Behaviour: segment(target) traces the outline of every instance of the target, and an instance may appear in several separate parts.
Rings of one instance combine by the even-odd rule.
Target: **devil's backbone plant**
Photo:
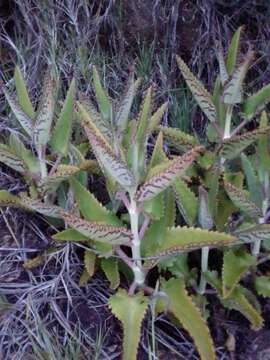
[[[132,102],[137,86],[132,72],[121,102],[115,106],[101,85],[98,74],[94,68],[93,80],[99,112],[85,95],[77,105],[78,114],[93,151],[105,178],[111,201],[106,207],[100,204],[93,195],[74,176],[70,181],[79,212],[73,213],[58,208],[58,213],[70,228],[56,234],[54,238],[58,240],[75,241],[85,241],[89,247],[85,254],[85,265],[89,275],[93,274],[95,261],[99,261],[113,288],[119,288],[119,273],[120,269],[130,282],[129,290],[120,288],[110,297],[108,305],[115,316],[122,322],[124,335],[123,346],[123,359],[136,359],[141,325],[151,301],[156,301],[156,312],[167,310],[180,322],[193,338],[202,359],[215,359],[213,344],[206,324],[186,290],[184,279],[172,277],[168,280],[164,278],[156,279],[156,286],[152,287],[152,269],[165,258],[207,246],[212,247],[230,245],[236,241],[235,237],[225,233],[190,227],[176,226],[176,216],[174,187],[182,188],[184,193],[190,194],[188,187],[182,177],[187,169],[203,155],[205,149],[201,146],[187,147],[182,155],[168,158],[164,152],[162,131],[158,134],[152,153],[148,152],[149,138],[153,144],[152,135],[166,110],[167,104],[163,105],[152,114],[151,110],[152,94],[151,87],[147,90],[137,119],[129,121]]]

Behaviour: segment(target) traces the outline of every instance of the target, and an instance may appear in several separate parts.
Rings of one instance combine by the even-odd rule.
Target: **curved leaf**
[[[68,90],[65,101],[58,119],[55,125],[52,135],[51,142],[51,146],[54,151],[62,155],[62,156],[66,156],[68,152],[68,148],[71,134],[72,126],[73,114],[73,110],[75,94],[75,80],[73,79]]]
[[[100,112],[101,112],[103,118],[110,123],[112,116],[112,107],[109,100],[108,96],[102,86],[100,80],[97,70],[95,66],[93,66],[93,82],[96,98]]]
[[[268,84],[254,94],[248,97],[244,102],[242,107],[242,111],[245,117],[249,120],[251,120],[257,114],[261,111],[262,111],[265,106],[269,103],[270,99],[270,84]]]
[[[255,287],[258,294],[264,297],[270,297],[270,277],[268,276],[258,276],[260,277],[256,277],[255,282]]]
[[[234,186],[228,182],[224,182],[224,184],[226,191],[230,198],[236,206],[250,217],[253,219],[257,220],[263,216],[261,209],[259,208],[252,202],[246,197],[245,193]]]
[[[124,336],[123,343],[123,360],[137,360],[137,352],[140,339],[140,334],[141,324],[144,318],[149,302],[148,298],[139,293],[133,296],[129,296],[125,290],[119,289],[116,294],[111,296],[109,300],[108,304],[112,312],[116,317],[122,323]]]
[[[53,96],[54,88],[54,82],[51,76],[49,70],[45,76],[44,82],[42,90],[40,102],[36,120],[34,125],[33,136],[34,142],[37,148],[46,145],[50,137],[51,124],[52,124],[54,108],[54,94]]]
[[[185,220],[187,224],[191,226],[195,224],[197,216],[198,208],[198,200],[195,195],[189,188],[185,182],[180,178],[178,178],[174,181],[173,186],[174,191],[176,198],[176,202],[179,210],[181,214]]]
[[[159,124],[160,123],[163,116],[168,108],[168,102],[166,102],[160,106],[151,117],[149,123],[149,131],[151,132],[155,131],[154,130]]]
[[[62,182],[67,180],[72,176],[77,173],[81,170],[79,167],[72,165],[66,165],[62,164],[60,165],[59,165],[56,171],[53,175],[50,175],[42,179],[39,184],[39,188],[41,192],[54,192],[60,184]]]
[[[18,101],[22,109],[29,117],[29,118],[34,119],[35,115],[35,113],[27,91],[26,85],[21,72],[18,66],[16,66],[15,69],[14,75],[14,79]]]
[[[117,227],[100,222],[101,223],[95,222],[90,222],[77,217],[72,214],[60,209],[59,213],[62,219],[65,220],[68,225],[82,234],[96,241],[104,242],[105,243],[115,245],[120,245],[129,244],[132,239],[132,233],[127,229],[123,227]]]
[[[263,224],[259,225],[251,226],[247,228],[242,230],[238,230],[234,231],[233,235],[237,237],[241,242],[247,243],[254,242],[258,240],[268,240],[270,237],[270,224]]]
[[[23,174],[25,174],[27,171],[26,165],[22,159],[16,155],[14,153],[9,147],[3,144],[0,144],[0,161],[9,167]]]
[[[110,287],[111,289],[115,289],[119,287],[120,281],[120,276],[118,268],[118,260],[113,258],[105,259],[107,258],[102,258],[101,261],[101,267],[106,276],[110,283]]]
[[[193,339],[202,360],[215,360],[215,354],[213,342],[207,325],[201,315],[199,310],[192,301],[185,288],[184,280],[172,278],[167,281],[163,281],[161,285],[161,289],[168,295],[170,300],[169,307],[169,311],[172,313],[188,332]]]
[[[176,56],[177,63],[180,70],[184,78],[194,97],[201,109],[206,115],[210,122],[216,122],[217,118],[216,108],[212,100],[212,96],[205,88],[202,84],[192,73],[182,59],[178,56]]]
[[[244,28],[243,26],[240,26],[234,34],[231,41],[228,51],[227,57],[226,60],[226,64],[227,70],[230,76],[234,70],[238,61],[239,55],[240,46],[240,42],[241,34]]]
[[[122,160],[117,157],[106,140],[98,129],[91,120],[90,116],[82,106],[83,105],[78,104],[79,110],[81,115],[83,119],[83,126],[86,132],[88,138],[90,142],[97,159],[101,165],[118,183],[124,187],[132,187],[135,182],[134,176],[127,167],[127,166]]]
[[[236,252],[232,250],[228,250],[224,255],[223,259],[222,278],[222,290],[223,298],[228,298],[243,275],[250,267],[256,265],[256,259],[251,255],[245,251],[240,251]]]
[[[64,230],[59,232],[53,235],[52,237],[54,240],[63,241],[70,241],[79,242],[83,241],[84,242],[89,240],[89,237],[84,235],[73,229],[66,229]]]
[[[186,151],[191,149],[195,146],[198,145],[196,138],[188,134],[183,132],[176,128],[167,127],[163,126],[159,126],[155,129],[158,131],[162,131],[164,137],[166,141],[168,141],[172,146],[181,151]]]
[[[177,176],[183,173],[199,154],[203,148],[201,147],[195,147],[195,148],[186,153],[182,156],[179,156],[172,160],[166,162],[153,168],[149,174],[148,178],[145,182],[139,189],[136,194],[137,201],[141,202],[147,200],[151,199],[164,190],[174,181]]]

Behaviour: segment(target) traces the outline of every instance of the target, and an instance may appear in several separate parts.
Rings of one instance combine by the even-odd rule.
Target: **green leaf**
[[[188,150],[191,150],[194,146],[198,145],[196,138],[190,135],[183,132],[176,128],[167,127],[163,126],[158,126],[155,131],[162,131],[165,140],[171,145],[182,152],[184,152]]]
[[[111,310],[118,320],[120,320],[122,324],[124,337],[123,342],[123,353],[122,360],[137,360],[137,355],[138,347],[140,339],[140,334],[141,324],[144,318],[149,302],[148,298],[139,293],[133,296],[129,296],[125,290],[119,289],[116,294],[111,296],[108,303]]]
[[[15,97],[9,93],[9,91],[4,87],[3,86],[3,91],[7,101],[12,111],[22,127],[30,137],[32,137],[33,129],[32,119],[25,113]]]
[[[256,258],[251,255],[247,252],[243,250],[238,251],[228,250],[224,255],[223,259],[222,278],[222,290],[223,298],[228,298],[241,278],[248,270],[252,266],[256,265]]]
[[[188,332],[193,339],[195,343],[197,349],[202,360],[215,360],[215,354],[213,342],[207,325],[201,315],[199,310],[192,301],[185,288],[184,280],[172,278],[170,280],[162,282],[161,289],[168,295],[170,300],[169,307],[169,311],[172,313]]]
[[[97,70],[95,66],[93,66],[93,82],[96,98],[98,105],[100,111],[104,120],[108,121],[110,124],[112,117],[112,107],[109,100],[108,96],[102,86],[100,80]]]
[[[214,165],[211,170],[211,176],[209,184],[208,198],[209,210],[211,214],[213,219],[217,218],[216,217],[218,205],[218,200],[217,200],[219,189],[219,179],[221,170],[219,165]]]
[[[226,62],[226,63],[227,70],[229,74],[230,76],[233,72],[235,68],[238,61],[240,45],[240,38],[244,27],[242,26],[237,29],[237,30],[234,34],[231,41],[228,51]]]
[[[260,208],[262,207],[263,196],[261,186],[259,180],[251,163],[247,156],[245,154],[241,154],[241,160],[242,168],[244,171],[246,178],[251,200],[252,201]]]
[[[134,79],[134,70],[132,70],[127,82],[126,88],[123,95],[119,105],[118,104],[118,109],[115,116],[115,123],[118,128],[122,131],[126,131],[129,116],[132,104],[136,91],[136,89]]]
[[[243,101],[243,82],[251,62],[253,60],[254,56],[254,52],[250,49],[249,49],[242,63],[235,68],[230,78],[224,87],[223,96],[223,102],[226,104],[233,104],[242,103]]]
[[[16,135],[12,133],[9,138],[9,146],[10,148],[15,154],[18,158],[22,159],[24,163],[27,167],[30,173],[35,174],[39,174],[40,170],[39,162],[37,158],[33,155],[32,151],[31,151],[27,149],[26,148],[23,143]]]
[[[42,193],[50,192],[54,192],[57,189],[61,182],[68,180],[69,178],[82,170],[78,167],[73,165],[66,165],[62,164],[60,165],[59,165],[55,173],[44,178],[39,182],[39,188]]]
[[[210,231],[197,228],[187,227],[173,227],[167,228],[162,240],[161,245],[157,244],[153,252],[151,248],[151,252],[147,251],[146,255],[158,259],[172,255],[184,252],[196,250],[206,246],[211,247],[226,246],[230,245],[236,241],[236,238],[230,235],[223,233],[214,231]]]
[[[228,182],[224,181],[224,185],[227,193],[232,201],[236,206],[250,217],[255,220],[258,221],[263,215],[261,209],[259,208],[252,202],[247,198],[244,192],[238,189],[234,186]]]
[[[210,122],[216,122],[217,118],[216,108],[212,100],[212,96],[205,88],[202,84],[192,73],[182,59],[178,56],[176,56],[177,63],[180,70],[184,78],[194,97],[201,109],[208,118]]]
[[[264,297],[270,297],[270,277],[268,276],[258,276],[260,277],[256,277],[255,282],[255,287],[258,294]]]
[[[100,204],[93,194],[86,189],[79,181],[74,178],[69,181],[74,192],[75,199],[78,205],[79,209],[83,216],[86,220],[91,221],[101,222],[103,221],[110,225],[118,226],[122,225],[120,220],[115,215]]]
[[[172,160],[168,161],[153,168],[149,174],[147,179],[143,185],[139,189],[136,194],[137,201],[141,202],[150,199],[154,197],[170,186],[177,176],[183,173],[199,154],[202,150],[202,147],[195,147],[195,148],[186,153],[182,156],[179,156]]]
[[[56,218],[60,218],[59,212],[60,208],[56,206],[52,205],[49,205],[45,204],[39,200],[34,200],[22,194],[20,194],[20,199],[22,206],[27,208],[32,211],[37,212],[43,215],[52,217]]]
[[[266,134],[270,131],[270,127],[269,126],[267,127],[259,128],[249,132],[247,132],[241,135],[231,137],[230,139],[227,139],[223,141],[223,145],[221,149],[220,155],[225,158],[229,160],[233,159],[243,152],[246,148],[260,138],[260,136]]]
[[[89,241],[89,237],[84,235],[73,229],[66,229],[64,230],[59,232],[53,235],[52,237],[54,240],[63,241],[82,242]]]
[[[251,323],[254,330],[257,330],[261,328],[263,324],[263,320],[259,312],[252,305],[249,301],[247,297],[247,293],[246,289],[239,285],[236,287],[234,289],[228,298],[225,300],[222,299],[222,287],[220,279],[218,279],[216,272],[212,271],[213,272],[207,271],[209,272],[204,273],[208,283],[216,289],[221,301],[224,306],[230,309],[236,310],[243,314]]]
[[[269,103],[270,99],[270,84],[268,84],[254,94],[248,97],[244,102],[242,107],[242,111],[245,117],[249,120],[251,120],[257,114],[264,109],[267,104]]]
[[[109,258],[109,259],[102,258],[101,261],[101,267],[106,276],[110,283],[110,288],[114,290],[115,289],[119,287],[120,281],[120,277],[118,267],[118,260],[113,258]]]
[[[105,120],[103,118],[101,114],[97,112],[96,108],[87,95],[80,93],[79,97],[79,101],[88,113],[91,119],[102,134],[106,139],[110,140],[112,137],[112,130],[109,123]]]
[[[117,157],[108,143],[104,137],[92,121],[89,115],[86,111],[82,106],[78,103],[79,111],[83,119],[83,126],[91,145],[96,157],[102,168],[106,170],[109,174],[115,180],[124,187],[130,187],[134,186],[135,180],[133,175],[122,160]]]
[[[249,243],[254,242],[258,240],[268,240],[270,237],[270,224],[263,224],[259,225],[251,226],[242,230],[238,230],[234,231],[233,235],[237,237],[241,242],[245,243]]]
[[[174,191],[176,198],[176,202],[179,210],[181,214],[185,220],[187,224],[191,226],[195,224],[197,216],[198,208],[198,200],[195,195],[189,188],[185,182],[180,178],[179,177],[174,181],[173,186]]]
[[[93,275],[95,271],[95,268],[96,256],[93,252],[89,250],[85,250],[84,255],[84,265],[87,272],[90,277],[90,279]]]
[[[36,120],[34,127],[33,134],[33,138],[37,149],[47,144],[49,140],[50,136],[51,124],[52,124],[54,109],[54,88],[55,84],[51,77],[49,70],[45,76],[44,82],[42,90],[40,102]]]
[[[63,106],[59,117],[55,125],[52,135],[51,142],[51,146],[54,151],[63,156],[67,156],[69,144],[71,134],[72,126],[73,114],[73,110],[75,95],[75,80],[73,79],[68,90],[65,101]]]
[[[226,83],[229,78],[229,77],[226,66],[224,58],[223,50],[221,42],[220,41],[217,45],[218,47],[217,54],[219,66],[219,71],[221,83],[223,85]]]
[[[34,119],[35,115],[35,113],[27,91],[26,85],[21,72],[18,66],[15,67],[14,78],[15,84],[18,101],[22,109],[25,113],[30,119]]]
[[[21,203],[20,198],[17,196],[13,195],[7,191],[5,190],[0,190],[0,206],[11,206],[20,207]]]
[[[160,106],[151,117],[149,123],[149,131],[150,133],[154,131],[154,130],[160,123],[163,116],[167,110],[168,108],[168,102],[166,102]]]
[[[26,165],[22,159],[16,155],[14,153],[9,147],[3,144],[0,144],[0,162],[1,162],[8,166],[16,171],[21,172],[19,173],[25,174],[27,171]]]
[[[82,234],[96,241],[103,242],[109,244],[116,245],[120,245],[129,244],[132,239],[132,233],[127,229],[123,227],[115,227],[111,225],[107,225],[106,223],[102,222],[91,222],[80,218],[76,216],[61,209],[59,213],[62,219],[65,220],[68,225]]]
[[[262,183],[266,182],[265,181],[265,176],[270,176],[269,165],[270,161],[269,142],[269,134],[263,134],[259,137],[258,144],[259,165],[259,176],[261,180]],[[264,129],[266,128],[268,124],[268,119],[267,114],[265,111],[261,114],[260,121],[260,129]]]

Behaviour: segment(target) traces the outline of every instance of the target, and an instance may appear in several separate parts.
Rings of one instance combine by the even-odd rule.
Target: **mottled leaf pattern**
[[[153,169],[152,173],[150,171],[149,177],[136,193],[137,202],[138,201],[140,202],[151,199],[164,190],[174,181],[177,176],[184,172],[199,154],[202,150],[202,147],[195,147],[194,149],[186,153],[182,156],[178,156],[173,160],[168,161],[164,164],[158,165]]]
[[[132,239],[132,235],[130,231],[123,227],[116,227],[109,225],[105,223],[90,222],[77,217],[72,214],[67,212],[63,210],[59,210],[59,213],[62,219],[65,220],[68,225],[76,230],[82,234],[94,240],[110,244],[117,245],[129,244]]]
[[[165,140],[171,145],[177,149],[183,152],[184,150],[184,152],[191,149],[195,146],[198,145],[196,138],[188,134],[183,132],[176,128],[167,127],[163,126],[157,126],[156,131],[162,132]]]
[[[17,171],[24,174],[27,170],[27,169],[23,160],[16,155],[14,153],[9,147],[3,144],[0,144],[0,162],[1,162],[8,166],[16,171]]]
[[[162,282],[161,288],[170,298],[168,311],[172,313],[188,332],[193,339],[202,360],[215,360],[215,352],[213,342],[207,326],[199,310],[192,301],[185,288],[184,280],[180,279],[171,278],[170,280]]]
[[[240,190],[228,182],[225,182],[224,185],[228,195],[235,205],[239,208],[250,217],[256,220],[263,216],[261,209],[256,206],[256,205],[247,198],[243,191]]]
[[[254,57],[254,52],[250,49],[249,48],[248,52],[245,57],[244,61],[238,66],[235,69],[231,76],[231,77],[225,85],[224,88],[223,96],[223,100],[225,104],[234,104],[241,103],[243,100],[243,82],[247,72],[250,64]]]
[[[22,127],[30,137],[32,137],[33,127],[32,123],[32,119],[25,113],[19,104],[16,98],[11,94],[9,92],[5,87],[3,87],[3,91],[7,101],[12,111]]]
[[[212,100],[211,94],[207,91],[200,81],[194,76],[182,59],[178,56],[176,57],[178,66],[184,78],[194,97],[201,109],[205,114],[209,120],[209,121],[214,122],[217,120],[216,108]]]
[[[79,110],[81,115],[83,119],[83,126],[90,142],[97,159],[101,165],[118,183],[124,187],[132,187],[135,181],[133,176],[130,171],[122,160],[117,157],[104,137],[91,120],[90,116],[82,106],[78,103]]]
[[[79,167],[72,165],[59,165],[56,171],[53,175],[50,175],[42,179],[39,184],[39,188],[42,193],[45,192],[52,192],[56,190],[56,189],[60,184],[62,182],[67,180],[72,176],[77,173],[81,170]]]
[[[50,137],[50,131],[53,117],[54,107],[54,94],[53,96],[54,88],[54,82],[51,76],[49,70],[45,76],[39,107],[35,123],[33,132],[33,136],[34,142],[37,148],[46,145]]]
[[[237,237],[241,242],[245,243],[249,243],[254,242],[258,240],[266,240],[270,238],[270,224],[263,224],[259,225],[251,226],[245,229],[235,231],[233,235]]]
[[[18,66],[16,66],[15,69],[14,75],[14,79],[18,101],[18,102],[23,110],[29,117],[29,118],[34,119],[35,115],[35,113],[27,91],[26,85],[21,72]]]
[[[149,302],[148,298],[139,293],[133,296],[129,296],[125,290],[119,289],[116,294],[111,296],[108,303],[111,310],[117,319],[121,321],[123,328],[123,351],[122,360],[137,360],[137,352],[140,339],[141,331],[141,325],[145,315]]]

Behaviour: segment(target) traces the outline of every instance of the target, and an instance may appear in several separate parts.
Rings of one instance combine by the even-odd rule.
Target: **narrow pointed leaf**
[[[58,119],[56,123],[52,134],[51,145],[52,149],[59,154],[66,156],[68,152],[69,143],[71,134],[72,127],[73,113],[74,102],[75,96],[75,80],[73,79],[68,90],[65,101]]]
[[[230,245],[236,241],[236,238],[230,235],[224,233],[212,231],[205,230],[197,228],[177,227],[167,228],[163,238],[161,245],[157,245],[155,251],[147,253],[146,255],[158,259],[172,255],[184,252],[192,251],[206,246],[211,247],[226,246]]]
[[[183,173],[199,154],[202,150],[202,147],[195,147],[194,149],[186,153],[182,156],[179,156],[172,160],[165,162],[164,164],[158,165],[152,170],[153,176],[150,171],[150,173],[148,178],[144,184],[139,189],[136,194],[137,201],[141,202],[147,200],[151,199],[164,190],[175,180],[177,176]]]
[[[270,176],[270,169],[269,165],[270,161],[270,157],[269,138],[269,134],[263,134],[259,137],[258,141],[258,145],[259,165],[259,171],[261,182],[264,183],[265,181],[265,176]],[[265,111],[261,114],[260,121],[260,129],[263,129],[267,127],[268,123],[268,117],[266,112]]]
[[[152,132],[153,132],[156,127],[158,127],[161,121],[163,116],[167,110],[168,108],[168,102],[166,102],[160,106],[151,117],[149,123],[149,131]]]
[[[72,176],[79,172],[81,170],[79,167],[72,165],[67,165],[61,164],[63,165],[59,165],[55,173],[44,178],[40,181],[39,186],[41,192],[54,192],[60,184],[62,182],[67,180]]]
[[[245,251],[238,251],[228,250],[224,255],[223,261],[222,276],[222,290],[223,298],[228,298],[241,278],[248,270],[252,266],[256,265],[256,258],[252,256],[252,255]]]
[[[238,189],[234,186],[228,182],[224,183],[226,191],[230,198],[236,206],[250,217],[253,219],[257,220],[261,217],[263,216],[261,209],[257,207],[254,203],[250,201],[244,193],[244,192]]]
[[[143,320],[145,316],[149,301],[148,298],[139,293],[133,296],[129,296],[125,290],[119,289],[117,293],[111,296],[108,304],[112,312],[117,319],[121,321],[123,328],[123,351],[122,360],[137,360],[137,355],[138,347],[140,339],[141,331],[141,325]]]
[[[269,133],[270,129],[269,125],[268,127],[259,128],[241,135],[235,136],[223,141],[223,145],[221,149],[220,155],[225,158],[229,160],[233,159],[243,152],[245,149],[257,140],[258,140],[261,135]]]
[[[127,83],[126,88],[122,97],[120,104],[118,105],[118,109],[115,116],[115,121],[116,125],[121,131],[125,131],[126,129],[130,111],[135,94],[136,91],[134,79],[134,71],[133,69],[131,73],[129,76]]]
[[[254,57],[254,53],[250,48],[247,53],[244,60],[240,65],[236,67],[232,74],[230,79],[228,81],[224,87],[223,98],[223,102],[226,104],[234,104],[241,103],[243,100],[243,82],[251,62]]]
[[[162,131],[164,138],[169,144],[182,152],[184,152],[191,149],[195,146],[198,145],[196,138],[188,134],[183,132],[176,128],[167,127],[163,126],[159,126],[155,129],[158,131]]]
[[[216,45],[218,45],[218,55],[219,71],[221,83],[223,85],[226,83],[229,78],[229,77],[226,66],[224,58],[223,50],[221,42],[220,42]]]
[[[66,229],[64,230],[59,232],[53,235],[52,237],[54,240],[63,241],[81,242],[82,241],[84,242],[89,240],[89,237],[84,235],[73,229]]]
[[[199,310],[192,301],[185,288],[184,280],[172,278],[171,279],[162,283],[161,289],[168,295],[170,300],[169,307],[169,311],[172,313],[188,332],[193,339],[202,360],[215,360],[215,354],[213,342],[208,327]]]
[[[259,225],[251,226],[246,229],[241,230],[237,230],[232,234],[236,237],[242,242],[245,243],[249,243],[254,242],[258,240],[268,240],[270,237],[270,224],[263,224]]]
[[[14,78],[15,84],[18,101],[23,111],[28,115],[30,119],[34,119],[35,115],[35,113],[31,102],[29,96],[26,86],[26,85],[21,72],[18,66],[15,67]]]
[[[33,127],[32,123],[32,119],[25,113],[16,99],[12,94],[10,94],[8,90],[4,87],[3,90],[4,94],[9,105],[16,118],[22,127],[30,137],[32,137]]]
[[[226,62],[226,63],[227,70],[229,74],[230,76],[233,72],[235,68],[238,61],[239,56],[240,44],[240,38],[244,27],[242,26],[237,29],[237,30],[234,34],[231,41],[228,51]]]
[[[90,279],[93,275],[95,271],[95,266],[96,256],[92,251],[86,250],[85,249],[84,256],[84,265],[87,272],[90,277]]]
[[[27,172],[27,169],[25,164],[21,158],[14,154],[14,152],[7,146],[3,144],[0,144],[0,162],[1,162],[18,172],[23,173],[23,174]]]
[[[97,111],[94,105],[89,98],[89,97],[84,94],[81,93],[79,97],[80,102],[84,108],[88,113],[91,119],[102,134],[106,139],[110,140],[112,137],[112,130],[109,123],[105,120],[103,118],[101,114],[97,112]]]
[[[54,94],[53,96],[54,88],[54,82],[51,77],[49,71],[45,76],[39,107],[36,120],[34,127],[33,137],[36,148],[46,145],[49,140],[52,121],[53,117],[54,107]]]
[[[123,161],[117,157],[104,137],[91,120],[90,116],[82,106],[78,103],[79,110],[81,115],[83,119],[83,126],[85,130],[92,147],[97,159],[101,165],[118,183],[124,187],[132,187],[135,181],[134,177]]]
[[[79,181],[74,178],[70,180],[70,181],[78,207],[83,216],[86,220],[91,221],[101,222],[103,221],[110,225],[121,226],[121,221],[113,213],[108,210],[100,203],[98,201],[93,194],[86,189]]]
[[[257,92],[246,99],[243,104],[242,111],[245,117],[249,120],[250,120],[255,116],[261,111],[262,111],[269,102],[270,100],[270,84],[268,84],[262,88]]]
[[[96,97],[98,104],[98,106],[104,120],[110,122],[112,114],[112,107],[109,100],[108,96],[102,86],[97,70],[95,66],[93,66],[93,83]]]
[[[270,297],[270,277],[268,276],[258,276],[260,277],[256,277],[255,282],[255,287],[258,294],[264,297]]]
[[[208,118],[210,122],[215,122],[217,119],[216,109],[214,103],[213,103],[211,94],[207,91],[200,81],[195,77],[188,67],[178,55],[176,58],[178,66],[184,78],[194,97],[201,109]]]
[[[209,205],[209,200],[207,191],[201,186],[199,188],[199,201],[198,220],[200,225],[203,229],[207,229],[210,230],[213,226],[213,220],[212,216],[210,212]]]
[[[86,220],[81,219],[75,216],[74,215],[63,210],[60,210],[59,212],[62,219],[65,220],[68,225],[82,234],[94,240],[114,245],[118,245],[129,244],[132,239],[132,235],[130,231],[123,227],[115,227],[111,225],[107,225],[106,223],[99,222],[90,222]]]
[[[101,261],[101,267],[106,276],[110,283],[110,288],[113,289],[113,290],[118,288],[120,283],[120,276],[118,268],[118,260],[113,258],[109,258],[109,259],[102,258]]]
[[[181,214],[185,220],[187,224],[191,226],[194,225],[197,217],[198,207],[198,200],[195,195],[189,188],[185,182],[179,177],[174,181],[173,186],[174,191],[176,198],[176,202],[179,210]]]

